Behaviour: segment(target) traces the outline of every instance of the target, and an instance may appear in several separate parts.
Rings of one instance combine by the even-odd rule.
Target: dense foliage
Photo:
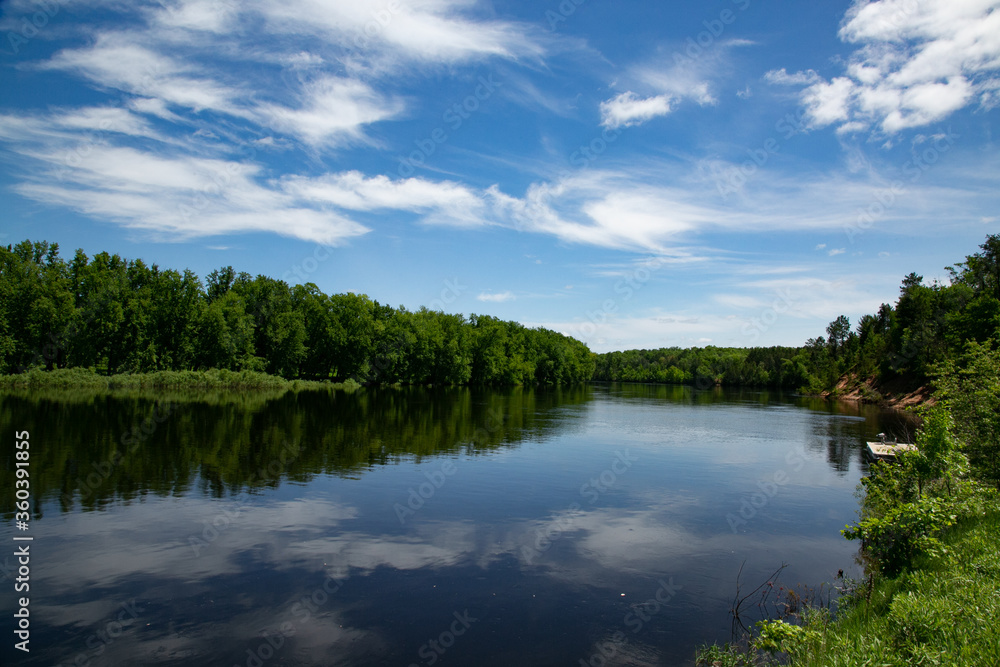
[[[764,348],[716,348],[636,350],[599,355],[594,376],[595,380],[678,383],[699,385],[768,386],[801,389],[813,394],[831,390],[842,391],[864,383],[863,394],[877,401],[877,386],[915,389],[928,383],[937,364],[963,358],[967,342],[1000,346],[1000,235],[989,235],[980,252],[967,257],[965,262],[949,267],[950,283],[925,285],[921,276],[911,273],[903,279],[897,305],[883,304],[876,314],[862,316],[853,330],[848,316],[839,316],[826,328],[826,335],[807,340],[803,348],[776,347]]]
[[[836,620],[825,609],[808,608],[786,617],[762,621],[744,644],[706,647],[700,653],[697,664],[729,667],[782,664],[819,666],[932,664],[937,665],[1000,664],[1000,631],[995,619],[1000,611],[1000,350],[972,338],[958,351],[945,347],[939,351],[945,359],[923,367],[936,388],[937,404],[923,409],[923,424],[916,437],[917,451],[903,453],[896,464],[874,463],[868,476],[861,481],[859,519],[842,532],[846,538],[861,541],[868,581],[844,582]]]
[[[813,393],[859,389],[863,396],[878,401],[881,392],[914,389],[929,383],[938,364],[962,363],[968,342],[1000,347],[1000,235],[990,235],[977,253],[950,268],[950,283],[925,285],[921,276],[911,273],[903,279],[898,301],[860,319],[854,328],[846,315],[832,321],[823,336],[806,341],[805,347],[657,349],[592,354],[583,343],[555,332],[483,316],[467,317],[422,309],[393,308],[355,293],[325,295],[315,284],[293,285],[263,276],[252,277],[228,267],[211,272],[203,282],[189,270],[179,273],[101,252],[90,259],[80,250],[69,263],[59,257],[57,244],[26,242],[0,249],[0,374],[33,368],[94,368],[104,374],[217,369],[264,372],[290,379],[357,381],[368,383],[509,385],[570,383],[590,380],[788,388]]]
[[[598,355],[594,377],[595,381],[652,382],[708,386],[716,384],[734,386],[770,386],[797,389],[810,381],[808,370],[796,357],[802,349],[787,347],[753,348],[721,348],[709,346],[704,348],[667,348],[655,350],[632,350]]]
[[[841,316],[826,329],[827,335],[806,342],[806,363],[815,379],[814,386],[831,386],[846,373],[860,379],[874,378],[884,383],[902,379],[904,386],[916,387],[929,381],[936,365],[963,356],[968,342],[1000,344],[1000,235],[990,235],[980,247],[981,252],[968,256],[965,262],[946,268],[950,274],[950,284],[924,284],[922,276],[912,273],[904,277],[896,305],[883,304],[877,313],[861,317],[855,329],[851,330],[848,318]]]
[[[58,244],[27,241],[0,249],[0,373],[16,373],[31,368],[94,368],[103,375],[214,369],[263,372],[289,379],[356,381],[366,383],[514,385],[571,383],[591,380],[594,356],[583,343],[558,333],[485,316],[466,317],[424,309],[414,312],[385,305],[356,293],[326,295],[313,283],[291,286],[283,281],[238,272],[229,266],[212,272],[203,283],[193,272],[169,270],[102,252],[89,259],[80,249],[68,263],[59,256]]]

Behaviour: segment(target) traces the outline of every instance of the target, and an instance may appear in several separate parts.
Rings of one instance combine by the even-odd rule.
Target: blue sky
[[[841,313],[856,318],[897,297],[900,278],[911,271],[945,280],[944,266],[958,261],[1000,228],[1000,158],[993,136],[1000,94],[1000,0],[622,2],[587,0],[540,2],[452,0],[266,0],[230,1],[11,0],[0,5],[0,178],[3,243],[42,239],[60,242],[63,253],[108,251],[204,275],[221,266],[317,285],[326,292],[359,291],[389,305],[494,315],[575,335],[597,351],[668,346],[801,344]]]

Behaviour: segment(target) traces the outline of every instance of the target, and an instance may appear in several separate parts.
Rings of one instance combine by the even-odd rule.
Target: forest
[[[359,293],[325,294],[313,283],[294,285],[261,275],[255,277],[227,266],[211,272],[203,281],[191,271],[165,270],[104,252],[89,257],[80,249],[69,262],[60,257],[58,243],[26,241],[0,249],[0,373],[11,375],[33,368],[91,368],[103,375],[215,369],[263,372],[289,379],[367,383],[505,386],[611,381],[774,387],[819,394],[853,381],[878,397],[875,387],[915,388],[927,384],[938,365],[960,357],[970,342],[1000,347],[1000,235],[989,235],[976,253],[948,268],[949,284],[926,284],[915,272],[904,277],[896,305],[885,304],[853,325],[846,315],[831,321],[824,335],[807,340],[803,347],[657,349],[593,354],[584,343],[556,332],[482,315],[464,315],[388,306]]]
[[[14,374],[33,368],[91,368],[103,375],[215,369],[263,372],[289,379],[342,381],[347,379],[366,384],[504,385],[569,384],[591,380],[594,356],[583,343],[558,333],[485,316],[463,316],[422,309],[413,312],[379,303],[362,294],[324,294],[315,284],[293,285],[264,276],[251,277],[228,266],[211,272],[203,282],[188,269],[181,272],[102,252],[90,258],[80,249],[69,262],[60,257],[57,243],[27,241],[0,249],[0,374]]]
[[[833,389],[845,379],[871,387],[891,385],[906,390],[926,385],[939,365],[962,356],[970,341],[1000,348],[1000,235],[989,235],[978,252],[947,268],[950,284],[924,284],[923,277],[912,272],[903,278],[896,305],[882,304],[877,313],[862,316],[853,328],[848,316],[840,316],[830,323],[824,335],[807,340],[803,347],[658,349],[613,352],[598,356],[594,376],[596,380],[781,387],[815,394]]]

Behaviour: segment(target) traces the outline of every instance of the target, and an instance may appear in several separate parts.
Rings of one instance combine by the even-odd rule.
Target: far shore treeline
[[[657,349],[593,354],[584,343],[556,332],[481,315],[468,316],[387,306],[358,293],[325,295],[315,284],[294,285],[264,276],[253,277],[224,266],[201,280],[189,270],[180,272],[102,252],[88,258],[80,249],[69,262],[60,257],[58,243],[26,241],[0,249],[0,374],[11,375],[31,369],[83,368],[104,375],[210,370],[265,373],[287,379],[376,384],[488,385],[569,384],[594,380],[740,386],[779,387],[811,393],[857,391],[863,397],[878,401],[881,391],[904,392],[928,384],[937,365],[961,358],[970,343],[1000,346],[1000,235],[989,235],[978,251],[948,270],[951,284],[926,284],[914,272],[904,278],[896,305],[883,304],[877,313],[863,316],[854,328],[845,315],[832,321],[823,336],[808,340],[803,347]]]
[[[224,268],[211,272],[203,282],[190,270],[176,271],[102,252],[89,258],[80,249],[69,262],[60,257],[57,243],[27,241],[0,249],[0,373],[10,374],[33,368],[92,368],[104,375],[216,369],[261,372],[292,379],[390,384],[481,385],[569,384],[591,380],[595,357],[583,343],[558,333],[485,316],[463,316],[422,309],[415,312],[388,306],[356,293],[325,295],[314,283],[290,286],[283,281]]]

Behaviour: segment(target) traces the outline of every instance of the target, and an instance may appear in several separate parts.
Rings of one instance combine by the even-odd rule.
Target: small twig
[[[741,597],[741,574],[746,561],[744,560],[739,570],[737,577],[736,593],[731,611],[733,615],[732,628],[732,638],[735,642],[737,625],[742,629],[745,634],[750,634],[750,630],[742,620],[741,611],[744,602],[759,592],[761,593],[760,600],[756,605],[766,613],[766,606],[767,598],[780,574],[789,565],[784,563],[765,581],[747,594]]]

